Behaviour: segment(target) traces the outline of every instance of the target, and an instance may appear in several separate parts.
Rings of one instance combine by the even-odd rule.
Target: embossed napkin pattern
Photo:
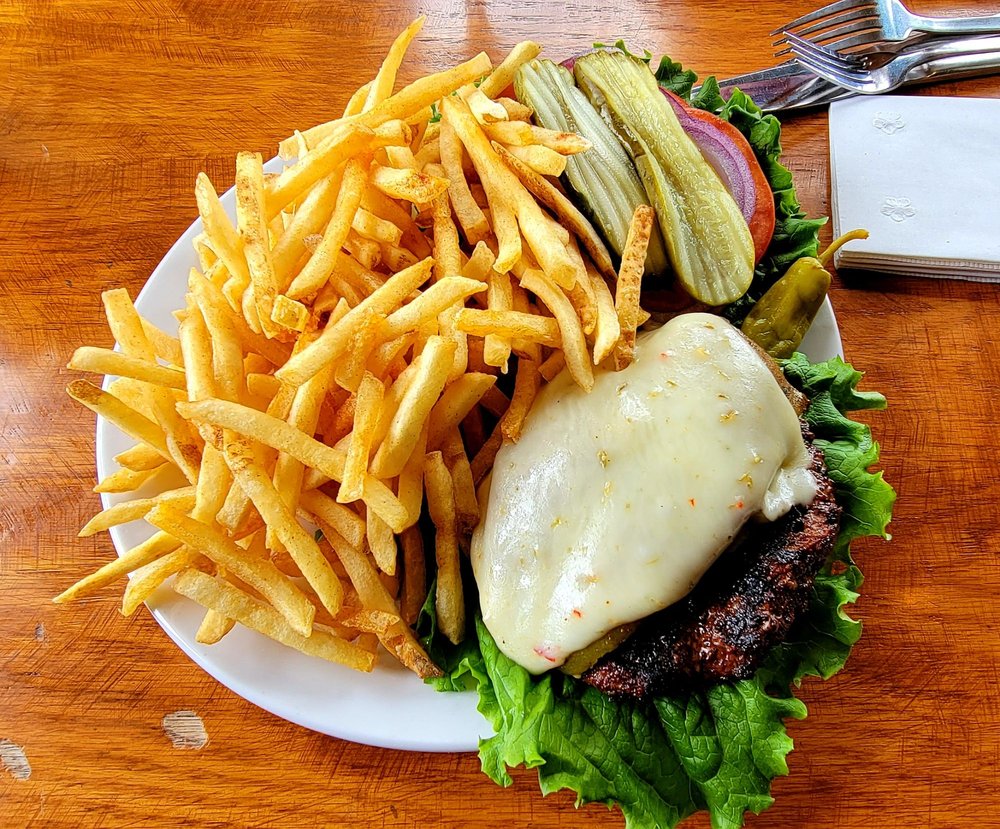
[[[837,254],[836,263],[839,268],[858,268],[912,275],[1000,282],[1000,100],[912,96],[869,96],[837,102],[830,106],[831,185],[834,237],[859,226],[870,231],[869,240],[854,242]]]

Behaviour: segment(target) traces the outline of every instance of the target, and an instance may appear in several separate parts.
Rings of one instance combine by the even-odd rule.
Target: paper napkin
[[[868,240],[851,242],[834,260],[838,268],[859,268],[902,274],[1000,282],[1000,99],[899,96],[870,96],[835,102],[830,106],[831,187],[834,237],[854,228],[865,228],[871,233]]]

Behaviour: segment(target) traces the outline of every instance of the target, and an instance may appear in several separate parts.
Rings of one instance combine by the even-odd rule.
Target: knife
[[[766,112],[798,110],[826,105],[835,100],[851,97],[855,94],[815,76],[793,59],[774,67],[745,74],[719,81],[722,97],[727,100],[737,86]],[[915,71],[913,79],[905,81],[907,86],[945,78],[954,79],[977,76],[1000,71],[1000,52],[966,56],[933,61],[933,76],[927,76]],[[892,51],[910,53],[918,51],[929,38],[925,35],[906,42],[903,47]]]

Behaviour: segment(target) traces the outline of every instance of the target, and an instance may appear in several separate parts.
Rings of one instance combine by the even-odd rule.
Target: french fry
[[[270,337],[276,336],[277,330],[271,319],[275,299],[279,290],[274,270],[269,233],[267,224],[270,217],[266,214],[262,160],[259,153],[240,152],[237,156],[236,172],[237,225],[254,291],[254,299],[258,318],[265,334]]]
[[[578,237],[599,271],[608,278],[613,278],[615,273],[612,261],[606,246],[594,227],[569,199],[550,182],[529,168],[507,148],[495,147],[501,159],[506,163],[528,190],[557,216],[562,223]]]
[[[485,242],[480,242],[475,245],[474,250],[462,269],[462,276],[485,283],[489,282],[490,274],[494,267],[496,259],[495,255]]]
[[[366,531],[366,522],[354,510],[341,504],[320,490],[305,491],[301,494],[299,503],[302,510],[336,530],[348,543],[357,548],[362,546]]]
[[[485,95],[494,99],[510,86],[518,69],[524,64],[536,58],[541,50],[541,45],[531,41],[525,41],[517,44],[498,66],[487,76],[479,86],[479,90]]]
[[[457,229],[452,219],[448,193],[444,193],[433,202],[433,255],[435,260],[433,274],[434,280],[438,281],[448,276],[456,276],[461,273],[461,260],[458,235]]]
[[[520,162],[528,169],[536,175],[543,176],[559,177],[564,173],[567,165],[567,157],[547,147],[536,144],[522,146],[513,144],[504,145],[494,141],[494,147],[498,152],[502,150]]]
[[[271,316],[271,321],[282,328],[301,333],[305,331],[310,317],[309,309],[301,303],[291,299],[279,293],[274,300]]]
[[[414,161],[417,169],[422,171],[425,166],[432,163],[441,163],[442,159],[440,141],[439,137],[426,142],[415,153]]]
[[[491,199],[491,216],[493,229],[498,241],[498,249],[494,269],[501,273],[505,273],[512,269],[522,256],[522,251],[521,235],[514,210],[509,207],[507,203],[500,199]]]
[[[410,626],[415,624],[426,597],[427,591],[425,555],[422,536],[419,528],[415,526],[407,529],[400,535],[400,544],[402,552],[403,570],[403,578],[400,603],[400,611],[403,621]]]
[[[397,245],[401,242],[402,230],[390,221],[381,218],[360,206],[359,198],[359,206],[352,222],[352,228],[362,236],[382,244]]]
[[[94,515],[79,531],[78,537],[85,538],[119,525],[141,519],[158,503],[168,503],[183,512],[188,512],[194,507],[195,499],[194,487],[188,486],[166,491],[153,497],[120,502]]]
[[[176,550],[181,545],[171,536],[162,532],[158,532],[148,539],[79,581],[52,600],[58,604],[69,602],[91,594],[114,581]]]
[[[559,327],[562,346],[568,368],[575,381],[587,392],[593,387],[594,379],[591,361],[582,327],[575,310],[566,295],[540,271],[528,269],[521,278],[521,285],[536,294],[554,315]]]
[[[394,273],[416,264],[421,259],[405,248],[387,243],[380,243],[381,257],[383,263],[388,270]]]
[[[224,447],[226,462],[235,480],[252,501],[264,520],[266,525],[271,528],[300,569],[303,575],[319,596],[325,608],[335,616],[343,602],[343,587],[327,561],[322,555],[313,537],[302,528],[281,498],[266,472],[256,459],[250,442],[244,438],[233,438]]]
[[[461,436],[457,427],[449,431],[442,445],[442,453],[447,467],[452,477],[455,501],[457,527],[461,540],[467,540],[480,521],[479,505],[469,459]]]
[[[511,442],[515,442],[519,440],[525,419],[539,389],[540,381],[537,364],[530,359],[520,358],[518,364],[514,390],[509,407],[501,419],[500,426],[504,439]]]
[[[196,480],[198,466],[200,462],[200,451],[187,425],[178,416],[174,410],[174,399],[169,389],[146,384],[146,395],[158,423],[164,434],[164,441],[171,459],[192,483]],[[155,363],[155,353],[144,332],[140,319],[126,289],[115,289],[102,293],[102,299],[109,325],[113,335],[126,355]]]
[[[615,369],[619,370],[631,363],[634,358],[636,330],[649,316],[639,306],[641,284],[647,248],[655,215],[653,209],[647,205],[638,205],[631,220],[616,285],[615,308],[621,331],[614,355]]]
[[[335,380],[340,387],[351,392],[357,392],[362,381],[368,359],[377,346],[385,340],[386,315],[375,311],[369,311],[355,334],[351,345],[343,359],[337,367],[335,374]]]
[[[287,422],[307,435],[315,434],[324,401],[331,385],[330,376],[332,369],[328,367],[314,376],[296,390],[288,413]],[[291,513],[296,509],[304,478],[304,466],[301,461],[285,452],[279,452],[275,463],[272,482]],[[281,550],[281,545],[269,527],[265,542],[268,548]]]
[[[382,193],[391,198],[402,199],[415,204],[424,204],[432,202],[443,193],[447,191],[449,183],[447,179],[435,176],[410,168],[400,169],[373,164],[370,174],[372,184]]]
[[[361,113],[367,99],[368,93],[372,86],[374,81],[369,81],[358,88],[349,100],[344,111],[342,120]]]
[[[220,260],[211,247],[207,233],[203,231],[192,240],[192,242],[199,260],[199,264],[201,269],[206,272],[216,264]]]
[[[166,446],[166,440],[162,430],[157,424],[124,403],[115,396],[84,380],[75,380],[68,385],[67,394],[135,439],[151,446],[167,460],[172,462],[172,457]]]
[[[193,295],[189,293],[187,297],[187,311],[184,319],[179,326],[180,346],[184,356],[186,386],[188,400],[195,400],[216,395],[211,337],[201,310],[194,301]]]
[[[499,121],[494,123],[483,124],[483,129],[487,136],[492,140],[508,146],[528,146],[537,145],[549,148],[562,155],[572,155],[590,150],[591,142],[576,133],[553,130],[517,121]]]
[[[167,462],[156,450],[145,444],[137,444],[114,457],[115,462],[120,466],[135,472],[148,471],[163,465]]]
[[[499,424],[497,424],[490,436],[472,459],[470,464],[475,486],[479,485],[493,466],[496,456],[502,444],[502,432]]]
[[[487,286],[478,281],[459,276],[445,276],[433,284],[414,299],[395,311],[387,318],[384,330],[384,337],[388,340],[393,340],[405,334],[418,329],[422,324],[435,319],[449,307],[462,304],[468,297],[486,290]]]
[[[562,347],[562,336],[559,323],[554,318],[516,311],[502,311],[471,309],[465,308],[457,316],[457,324],[460,329],[471,335],[485,337],[492,334],[514,339],[524,339],[551,347]]]
[[[393,477],[399,474],[417,441],[424,423],[444,387],[454,356],[455,344],[439,336],[432,336],[415,362],[416,372],[402,399],[371,465],[372,473],[381,478]]]
[[[367,511],[366,516],[366,538],[373,557],[378,565],[380,571],[391,576],[396,574],[397,560],[397,547],[392,529],[373,511]]]
[[[219,611],[208,609],[195,635],[195,641],[201,644],[215,644],[219,641],[235,627],[236,622]]]
[[[448,121],[442,121],[440,135],[440,156],[445,175],[448,181],[448,195],[453,210],[467,242],[471,245],[476,245],[487,238],[490,228],[485,215],[472,196],[462,165],[463,150],[462,145]]]
[[[508,273],[500,273],[491,269],[489,276],[488,302],[489,310],[501,313],[512,311],[513,295],[510,277]],[[489,365],[498,367],[506,374],[511,350],[511,339],[499,334],[486,334],[483,345],[483,359]]]
[[[276,181],[268,186],[266,193],[267,215],[272,218],[304,194],[317,182],[329,175],[350,159],[393,143],[394,138],[384,135],[377,135],[373,129],[356,123],[349,123],[342,126],[327,138],[317,143],[304,158],[300,158],[294,165],[284,170]],[[311,141],[308,130],[305,134],[307,141]]]
[[[449,372],[446,384],[456,380],[465,374],[468,368],[468,338],[465,332],[458,329],[456,322],[457,314],[462,310],[461,306],[456,304],[444,310],[438,317],[440,335],[454,343],[455,349],[451,370]]]
[[[600,365],[614,350],[620,336],[621,330],[613,298],[607,283],[603,277],[594,271],[588,270],[588,276],[594,288],[597,318],[594,332],[593,361],[595,365]]]
[[[333,531],[330,535],[331,545],[344,567],[364,606],[386,617],[384,631],[380,638],[386,648],[397,655],[401,662],[423,678],[441,675],[441,671],[429,658],[400,617],[400,611],[369,560],[357,547],[352,546]]]
[[[342,183],[343,169],[338,169],[334,173],[319,180],[310,190],[292,216],[292,221],[276,241],[272,251],[272,259],[276,281],[280,292],[285,292],[292,279],[293,268],[307,251],[306,239],[322,233],[333,212]]]
[[[431,450],[439,449],[445,436],[458,426],[467,415],[494,385],[496,378],[488,374],[471,372],[465,374],[447,386],[432,410],[429,419],[430,429],[426,445]]]
[[[397,496],[407,511],[410,525],[416,525],[419,519],[423,503],[423,476],[424,456],[427,450],[430,418],[424,426],[412,451],[397,479]]]
[[[119,469],[102,479],[91,491],[97,493],[124,493],[134,491],[151,482],[153,478],[161,474],[169,465],[165,463],[160,466],[144,470],[133,470],[126,468]]]
[[[440,451],[426,454],[425,469],[425,483],[429,513],[435,528],[435,554],[437,565],[437,577],[435,603],[439,630],[454,644],[461,642],[465,633],[465,613],[463,591],[460,571],[457,524],[453,480]]]
[[[498,103],[503,106],[507,114],[507,120],[529,122],[534,113],[532,108],[513,99],[506,97],[501,97],[496,99]]]
[[[360,499],[364,491],[364,482],[373,438],[384,393],[384,385],[370,372],[365,372],[357,392],[354,421],[345,463],[343,477],[336,500],[343,505]]]
[[[396,37],[387,54],[375,78],[371,84],[361,112],[366,112],[371,110],[390,96],[394,87],[397,73],[400,65],[410,44],[422,28],[426,18],[424,15],[420,15]]]
[[[334,326],[326,328],[316,340],[300,352],[291,357],[276,373],[277,377],[284,382],[294,385],[299,385],[325,366],[343,354],[350,344],[351,339],[367,310],[388,314],[403,304],[404,300],[426,280],[432,267],[432,261],[428,259],[394,275]]]
[[[192,548],[197,549],[218,565],[226,569],[255,590],[277,610],[294,630],[303,636],[308,636],[312,630],[315,608],[293,582],[285,578],[270,561],[249,555],[232,541],[210,526],[187,516],[166,504],[159,504],[146,516],[149,523]]]
[[[339,483],[343,477],[346,453],[321,443],[282,420],[238,404],[216,399],[212,400],[177,404],[184,417],[199,423],[207,423],[225,429],[229,429],[280,451],[286,452],[307,466],[317,469]],[[406,512],[389,488],[369,474],[365,480],[363,499],[368,507],[375,510],[397,533],[406,527]]]
[[[174,588],[178,593],[243,625],[304,653],[348,666],[357,670],[368,672],[374,667],[375,656],[317,625],[307,638],[296,632],[278,612],[266,604],[233,586],[220,581],[206,574],[193,570],[186,570],[175,579]]]
[[[366,167],[361,160],[353,158],[347,162],[340,191],[332,217],[324,232],[321,242],[298,275],[293,279],[286,293],[291,298],[296,299],[313,294],[325,284],[336,267],[340,253],[359,207],[366,182]]]
[[[201,311],[210,337],[214,379],[212,385],[218,395],[226,399],[236,401],[241,399],[245,389],[243,351],[235,316],[217,301],[212,300],[212,286],[204,277],[192,270],[188,282],[189,288],[194,295]]]
[[[565,357],[562,351],[556,350],[538,366],[538,373],[544,378],[546,382],[550,382],[564,369],[566,364]],[[598,364],[595,357],[595,365]],[[617,324],[617,318],[615,320]]]
[[[449,95],[461,87],[482,77],[492,70],[492,63],[486,54],[481,52],[471,59],[449,70],[426,76],[415,81],[388,98],[360,117],[359,121],[370,126],[376,126],[394,119],[404,119],[421,112],[438,100]]]
[[[240,237],[222,206],[216,191],[208,177],[203,173],[199,173],[196,180],[195,193],[198,208],[208,242],[213,251],[224,264],[228,272],[242,285],[250,284],[250,276]]]
[[[461,92],[477,120],[482,124],[492,123],[507,120],[507,112],[503,105],[496,102],[487,97],[481,90],[475,87],[467,87]]]
[[[193,566],[204,559],[197,552],[181,545],[181,547],[135,570],[128,581],[123,594],[121,613],[126,617],[130,616],[168,579],[189,566]],[[172,538],[171,543],[177,543]]]
[[[153,349],[156,356],[172,366],[183,368],[184,364],[182,351],[178,339],[168,334],[142,317],[141,324],[144,332]]]

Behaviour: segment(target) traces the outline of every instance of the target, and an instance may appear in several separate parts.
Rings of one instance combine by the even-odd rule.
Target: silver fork
[[[929,78],[942,68],[953,68],[960,60],[968,62],[970,68],[996,66],[1000,59],[1000,35],[954,40],[928,45],[916,53],[893,56],[882,53],[844,55],[820,46],[791,33],[787,33],[789,46],[798,61],[806,68],[818,76],[845,89],[862,94],[879,94],[895,89],[907,81]]]
[[[778,36],[773,45],[782,46],[786,43],[788,34],[794,34],[841,51],[876,42],[893,43],[903,41],[918,32],[939,35],[956,35],[1000,32],[1000,14],[957,18],[939,18],[914,14],[899,0],[840,0],[796,19],[773,31],[771,36]],[[787,54],[788,48],[777,51],[776,55]]]

